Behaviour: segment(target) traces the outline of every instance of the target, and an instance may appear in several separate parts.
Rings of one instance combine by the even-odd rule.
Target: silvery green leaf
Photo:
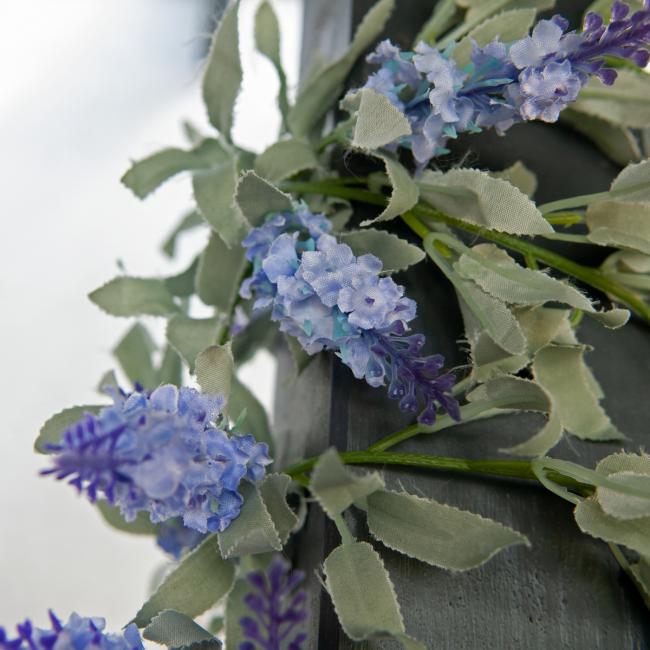
[[[531,359],[537,351],[546,346],[554,340],[562,328],[569,325],[570,310],[536,306],[531,308],[522,308],[515,311],[515,314],[523,330],[527,340],[527,352]]]
[[[169,148],[158,152],[142,160],[134,162],[128,171],[122,176],[121,181],[125,186],[132,190],[135,195],[142,199],[152,192],[171,177],[181,172],[208,169],[214,164],[220,161],[222,154],[220,145],[217,140],[210,138],[204,140],[193,149],[187,150],[176,148]]]
[[[180,356],[172,346],[166,345],[163,351],[160,366],[157,372],[157,384],[172,384],[180,388],[182,382],[182,364]]]
[[[574,515],[579,528],[584,532],[594,537],[625,546],[645,556],[650,556],[650,517],[644,517],[628,520],[622,520],[605,513],[601,507],[594,498],[589,498],[578,503],[574,511]]]
[[[586,114],[572,107],[568,107],[560,113],[560,121],[570,126],[587,137],[606,155],[613,161],[621,166],[641,159],[641,152],[637,138],[629,128],[620,126],[601,118]]]
[[[115,529],[124,532],[137,535],[156,535],[158,531],[158,527],[150,521],[149,513],[144,511],[138,512],[134,521],[128,522],[125,520],[118,507],[110,505],[107,501],[101,500],[95,504],[98,511],[105,522]]]
[[[515,41],[526,37],[535,21],[536,13],[535,8],[521,8],[504,11],[487,19],[469,32],[454,48],[452,52],[452,57],[461,69],[471,63],[473,41],[477,43],[479,47],[483,47],[498,37],[500,41],[506,43]]]
[[[423,26],[414,40],[414,46],[423,41],[429,44],[433,44],[438,37],[445,32],[455,24],[457,17],[458,9],[455,0],[441,0],[435,4],[433,12],[430,18]]]
[[[312,147],[304,141],[296,139],[289,139],[274,143],[258,156],[255,161],[255,172],[269,181],[276,183],[291,177],[306,170],[312,170],[318,167],[318,161]]]
[[[629,164],[619,173],[610,186],[610,192],[616,195],[616,199],[620,199],[627,201],[641,203],[646,203],[650,202],[650,158],[634,164]]]
[[[602,201],[589,206],[586,215],[586,219],[589,230],[588,237],[592,242],[606,246],[615,246],[635,250],[650,256],[650,203],[638,203],[623,201]]]
[[[599,118],[620,126],[642,128],[650,125],[650,103],[648,99],[650,92],[650,76],[642,72],[622,68],[617,70],[618,76],[614,85],[606,86],[599,79],[592,77],[587,86],[582,89],[577,101],[573,103],[573,108],[585,114]]]
[[[163,279],[153,278],[139,278],[127,276],[118,276],[100,287],[89,294],[90,300],[107,313],[114,316],[125,317],[145,315],[166,316],[177,313],[179,309],[167,288]]]
[[[541,271],[532,270],[519,265],[508,253],[492,244],[479,244],[462,254],[453,267],[465,280],[472,280],[491,296],[507,303],[528,306],[545,303],[551,301],[563,303],[582,310],[590,311],[594,310],[590,300],[576,289],[566,283],[555,279]]]
[[[298,518],[291,508],[287,504],[286,497],[288,489],[292,481],[291,477],[285,474],[277,473],[267,474],[259,486],[259,491],[274,524],[282,545],[286,544],[290,534],[298,522]]]
[[[200,255],[196,278],[196,293],[204,304],[217,307],[223,314],[229,314],[234,306],[247,264],[244,247],[236,246],[229,248],[225,245],[220,237],[212,232],[208,245]]]
[[[385,208],[376,218],[362,222],[361,226],[366,226],[372,223],[390,220],[404,213],[414,206],[419,201],[419,189],[417,184],[407,170],[399,162],[389,155],[381,154],[374,154],[381,159],[384,163],[392,190],[388,203]]]
[[[284,122],[289,110],[287,95],[287,79],[281,62],[280,43],[280,30],[277,17],[270,3],[265,0],[259,6],[255,15],[255,44],[257,49],[270,60],[277,72],[280,85],[278,97],[278,105]]]
[[[228,593],[233,583],[235,570],[232,563],[223,559],[220,554],[216,535],[211,535],[195,549],[186,555],[179,564],[163,581],[154,593],[141,608],[136,615],[134,621],[139,628],[149,624],[156,615],[165,610],[172,609],[193,618],[204,612]]]
[[[619,251],[621,252],[614,254],[619,256],[620,263],[629,270],[635,273],[650,273],[650,255],[646,255],[633,251]]]
[[[533,363],[533,373],[536,381],[550,393],[558,410],[563,425],[566,430],[579,438],[591,440],[619,440],[624,437],[612,423],[600,404],[596,381],[584,360],[584,348],[576,346],[547,346],[538,352]]]
[[[258,488],[250,483],[242,483],[240,490],[244,500],[239,516],[222,532],[218,533],[219,545],[223,557],[228,558],[278,551],[282,550],[282,542],[273,520]]]
[[[233,375],[229,404],[229,412],[232,417],[237,418],[245,409],[246,413],[246,418],[243,425],[243,430],[247,433],[251,433],[258,442],[265,442],[272,448],[273,444],[268,417],[263,406],[251,391]]]
[[[543,234],[553,232],[552,228],[531,200],[517,188],[504,180],[495,178],[484,172],[473,169],[454,169],[444,174],[428,171],[423,174],[419,182],[421,198],[434,207],[456,218],[502,232],[514,234]]]
[[[183,217],[162,245],[163,252],[169,257],[174,257],[176,250],[176,245],[179,237],[182,233],[205,224],[204,220],[198,211],[192,210],[183,216]]]
[[[194,372],[194,365],[197,355],[206,348],[217,341],[218,334],[223,326],[222,319],[216,317],[212,318],[196,319],[180,314],[171,318],[167,323],[166,334],[167,339],[189,367],[190,372]]]
[[[378,635],[387,634],[401,641],[404,647],[424,650],[424,646],[418,642],[406,637],[404,623],[393,585],[380,557],[370,544],[362,542],[338,546],[325,560],[324,567],[327,589],[331,597],[340,623],[347,636],[356,642]]]
[[[538,184],[536,175],[519,160],[505,170],[498,172],[491,172],[492,176],[505,180],[519,189],[523,193],[530,197],[535,194]]]
[[[264,348],[268,349],[272,348],[278,335],[277,327],[271,322],[268,313],[262,313],[260,314],[254,314],[249,324],[232,338],[233,354],[235,361],[238,366],[249,360],[255,355],[257,351]]]
[[[165,285],[170,293],[174,296],[179,297],[188,297],[194,294],[195,290],[195,281],[199,260],[197,256],[186,270],[174,276],[168,277],[164,279]]]
[[[194,173],[193,186],[194,196],[200,213],[208,223],[219,235],[228,247],[238,247],[241,241],[249,230],[249,225],[235,202],[235,195],[239,173],[237,157],[230,157],[220,165],[208,171]]]
[[[264,217],[271,212],[281,212],[293,209],[293,203],[290,196],[282,192],[269,182],[252,171],[247,171],[238,180],[236,195],[236,201],[242,214],[250,225],[254,227],[259,226],[264,222]]]
[[[234,363],[232,355],[230,341],[224,345],[213,345],[205,349],[196,357],[195,366],[195,372],[197,381],[204,393],[223,395],[227,403],[229,398],[234,370]]]
[[[504,525],[476,514],[458,509],[435,501],[410,494],[387,491],[378,491],[368,497],[368,524],[371,534],[391,549],[432,565],[454,571],[463,571],[479,566],[487,561],[498,552],[513,545],[530,544],[525,536]]]
[[[115,347],[112,352],[125,374],[132,384],[138,382],[146,388],[155,388],[159,384],[157,371],[154,365],[152,356],[155,351],[156,347],[147,329],[140,323],[135,323]]]
[[[96,390],[102,395],[105,391],[105,387],[118,387],[118,382],[114,370],[110,370],[103,374],[98,383]]]
[[[338,98],[343,88],[345,80],[355,62],[367,48],[373,44],[381,33],[394,7],[395,0],[380,0],[370,10],[359,25],[347,51],[338,59],[319,71],[317,75],[311,76],[300,90],[295,104],[289,112],[288,122],[293,134],[299,137],[309,136]]]
[[[220,23],[215,32],[207,62],[202,85],[203,97],[211,124],[226,138],[230,140],[230,134],[233,122],[233,110],[240,88],[242,80],[242,70],[239,49],[238,18],[239,0],[231,0],[224,13]]]
[[[222,647],[220,641],[209,632],[196,623],[193,619],[179,612],[171,610],[166,610],[155,616],[143,632],[143,638],[161,644],[173,649],[179,649],[188,648],[200,643],[201,650],[217,650]]]
[[[392,233],[382,230],[368,228],[363,230],[344,232],[339,235],[339,239],[351,247],[355,255],[359,256],[369,253],[373,254],[383,261],[383,270],[391,273],[400,271],[420,262],[425,258],[425,253],[421,248],[412,244]]]
[[[633,454],[621,452],[609,455],[599,462],[596,471],[615,481],[647,492],[648,498],[628,494],[615,490],[608,486],[598,486],[596,497],[603,510],[608,514],[620,519],[628,519],[642,517],[650,517],[650,456],[646,454]]]
[[[285,335],[285,341],[289,350],[293,363],[296,377],[300,375],[303,371],[316,357],[316,355],[309,355],[304,349],[298,340],[294,337]]]
[[[400,138],[411,134],[410,122],[404,113],[394,106],[386,96],[368,88],[364,88],[347,97],[342,103],[342,107],[351,112],[356,112],[356,118],[351,145],[369,152],[378,149]]]
[[[250,614],[250,610],[244,602],[244,598],[251,590],[251,585],[244,577],[236,579],[234,585],[228,595],[225,606],[225,622],[226,644],[226,650],[239,650],[240,644],[247,640],[243,633],[242,628],[239,622],[241,618]]]
[[[353,474],[346,469],[339,457],[335,449],[330,449],[321,455],[316,464],[312,473],[309,487],[310,491],[329,516],[333,518],[342,512],[355,502],[384,487],[384,482],[378,473],[372,472],[362,476]]]
[[[105,406],[103,405],[81,405],[67,408],[51,416],[41,427],[39,434],[34,443],[34,450],[38,453],[47,454],[52,452],[46,447],[51,444],[56,444],[60,442],[63,433],[65,429],[81,420],[86,412],[96,414]]]

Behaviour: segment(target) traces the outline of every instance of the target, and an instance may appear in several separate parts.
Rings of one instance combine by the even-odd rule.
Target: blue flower
[[[276,232],[276,239],[262,249],[256,244],[263,238],[252,231],[244,241],[244,246],[258,253],[252,257],[254,274],[243,282],[240,292],[242,297],[255,297],[254,308],[259,308],[261,295],[266,306],[271,305],[271,319],[279,323],[280,330],[297,339],[308,354],[314,354],[323,350],[333,351],[351,368],[356,378],[364,378],[370,386],[377,387],[388,384],[389,397],[400,400],[402,410],[413,412],[421,408],[420,420],[428,424],[434,421],[438,405],[455,417],[459,416],[457,403],[450,393],[454,381],[452,375],[439,375],[443,361],[441,356],[421,357],[420,352],[425,340],[422,335],[404,336],[410,322],[416,317],[416,303],[404,295],[404,289],[390,278],[381,276],[382,264],[378,257],[368,254],[357,257],[348,245],[337,241],[321,223],[320,234],[312,229],[298,227],[298,218],[282,214],[289,232]],[[313,222],[302,205],[298,208],[302,222],[307,224]],[[261,230],[278,223],[277,215],[269,215]]]
[[[158,528],[158,533],[156,541],[159,547],[170,555],[178,561],[184,554],[198,546],[205,539],[206,534],[185,526],[180,518],[172,518],[160,524]]]
[[[241,618],[239,622],[244,636],[248,641],[240,643],[239,650],[301,650],[308,636],[304,633],[304,624],[309,616],[307,593],[303,590],[297,590],[298,585],[304,580],[304,574],[299,571],[292,571],[289,563],[280,556],[275,556],[266,571],[256,571],[248,573],[247,579],[254,590],[244,596],[244,603],[252,614]]]
[[[70,483],[87,493],[92,502],[100,495],[117,506],[127,521],[132,521],[139,511],[147,511],[153,524],[181,517],[184,525],[201,533],[223,531],[238,514],[243,500],[237,489],[242,479],[258,482],[264,474],[264,467],[271,462],[266,444],[256,443],[252,436],[230,436],[220,413],[225,401],[221,396],[204,395],[193,389],[164,385],[151,392],[138,390],[130,394],[117,390],[112,392],[114,403],[95,415],[87,413],[83,419],[66,430],[59,444],[50,446],[54,454],[52,468],[41,472],[62,479],[70,477]]]
[[[105,622],[103,618],[90,618],[82,617],[75,613],[71,615],[67,623],[62,624],[51,610],[49,614],[52,629],[35,628],[29,620],[16,626],[18,636],[13,639],[9,638],[4,628],[0,626],[0,649],[5,650],[145,650],[137,628],[134,624],[129,624],[124,630],[122,634],[109,634],[104,632]]]

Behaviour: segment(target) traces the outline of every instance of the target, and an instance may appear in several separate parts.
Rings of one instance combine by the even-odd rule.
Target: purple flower
[[[4,628],[0,626],[0,650],[145,650],[137,628],[134,624],[129,624],[124,630],[122,634],[109,634],[104,632],[105,622],[103,618],[90,618],[82,617],[75,613],[70,616],[68,622],[63,625],[51,610],[49,613],[51,629],[35,628],[29,620],[16,626],[18,636],[13,639],[9,638]]]
[[[246,577],[254,590],[244,596],[244,602],[252,614],[241,618],[239,622],[245,637],[250,640],[240,643],[239,650],[301,650],[308,636],[302,631],[309,616],[307,594],[304,590],[297,590],[298,585],[304,580],[304,574],[299,571],[292,571],[289,563],[282,556],[276,555],[267,570],[250,572]]]
[[[455,417],[459,416],[457,405],[450,393],[454,378],[450,375],[439,375],[443,357],[421,357],[419,353],[424,341],[422,334],[404,338],[408,325],[416,316],[416,303],[404,295],[404,289],[388,277],[381,277],[382,262],[370,253],[356,258],[351,248],[325,232],[314,238],[313,230],[296,230],[294,225],[288,233],[278,233],[276,239],[252,260],[255,269],[252,278],[244,281],[240,293],[243,297],[256,297],[255,308],[259,307],[260,295],[272,306],[271,319],[279,323],[280,330],[297,339],[309,355],[325,350],[334,351],[358,378],[364,378],[373,388],[388,384],[390,398],[399,399],[401,409],[411,412],[422,408],[421,421],[431,423],[438,405]],[[252,232],[243,243],[251,250],[260,239]],[[302,208],[302,218],[307,224],[310,220]],[[269,215],[267,223],[276,223],[275,216]],[[286,223],[296,223],[297,219],[287,218]],[[261,287],[260,294],[256,293],[255,287]]]
[[[54,454],[52,468],[41,472],[62,479],[70,477],[70,483],[86,493],[93,502],[99,495],[118,506],[126,521],[132,521],[139,511],[147,511],[153,524],[181,517],[184,525],[201,533],[222,531],[237,517],[243,500],[237,489],[242,479],[258,482],[264,473],[264,466],[271,462],[266,444],[256,443],[252,436],[230,436],[220,413],[224,403],[222,396],[204,395],[193,389],[164,385],[151,392],[139,390],[129,394],[119,391],[112,392],[114,403],[102,409],[99,415],[89,414],[66,430],[59,444],[50,446]]]

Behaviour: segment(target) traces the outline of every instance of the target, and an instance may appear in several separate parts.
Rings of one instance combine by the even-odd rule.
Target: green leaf
[[[574,511],[574,515],[579,528],[584,532],[594,537],[625,546],[645,556],[650,556],[650,516],[627,520],[622,520],[605,513],[601,507],[592,497],[578,503]]]
[[[228,558],[278,551],[282,550],[282,542],[270,513],[258,488],[250,483],[243,483],[240,488],[244,501],[240,514],[223,532],[218,533],[219,545],[223,557]]]
[[[251,588],[249,582],[244,578],[238,578],[235,583],[226,600],[225,613],[226,650],[239,650],[240,644],[248,639],[244,636],[241,626],[239,622],[241,618],[250,614],[250,611],[244,602],[244,598]]]
[[[289,109],[287,94],[287,79],[281,62],[280,43],[280,30],[276,15],[270,3],[265,0],[259,6],[255,16],[255,40],[256,48],[269,59],[274,66],[278,75],[280,86],[278,96],[278,105],[285,125]]]
[[[638,251],[645,254],[650,254],[650,203],[641,203],[617,201],[604,201],[590,205],[587,210],[586,219],[589,230],[588,239],[595,243],[606,246],[615,246]]]
[[[228,158],[220,165],[208,171],[196,173],[193,177],[193,187],[194,195],[199,211],[204,218],[219,235],[227,246],[238,248],[241,241],[249,230],[249,226],[234,200],[237,184],[239,171],[237,158],[233,156]]]
[[[189,617],[179,612],[171,610],[165,610],[152,619],[151,623],[144,629],[143,634],[144,638],[174,649],[179,648],[187,648],[199,643],[201,650],[217,650],[222,647],[220,641],[209,632],[196,623]]]
[[[274,183],[287,179],[303,171],[317,169],[318,161],[312,147],[306,142],[296,139],[278,141],[270,146],[256,158],[254,169],[258,175]]]
[[[239,49],[238,18],[239,0],[234,0],[229,3],[215,32],[207,62],[202,85],[203,97],[211,124],[225,137],[229,140],[233,122],[233,110],[240,88],[243,76]]]
[[[165,285],[168,290],[173,296],[182,297],[189,297],[195,293],[196,276],[199,260],[197,256],[186,270],[174,276],[171,276],[164,279]]]
[[[400,138],[411,134],[411,127],[406,115],[393,105],[387,97],[370,89],[366,88],[358,91],[345,98],[341,104],[343,108],[356,116],[351,146],[367,151],[376,150]]]
[[[104,388],[107,387],[118,387],[119,385],[114,370],[109,370],[101,377],[96,388],[97,392],[101,394],[105,393]]]
[[[80,405],[66,408],[50,417],[41,427],[39,434],[34,443],[34,449],[37,453],[46,454],[52,453],[47,449],[47,445],[59,443],[65,429],[81,420],[86,412],[93,414],[97,414],[106,405]]]
[[[374,472],[361,476],[353,474],[346,469],[339,457],[335,449],[330,449],[321,455],[316,464],[312,473],[309,487],[311,492],[328,515],[333,518],[349,507],[353,502],[363,499],[374,492],[384,487],[384,482],[378,473]]]
[[[161,363],[157,373],[157,384],[172,384],[180,388],[182,382],[182,365],[180,356],[172,346],[166,345],[164,349]]]
[[[137,613],[134,621],[138,627],[147,626],[157,614],[165,610],[172,609],[193,618],[204,612],[223,597],[230,589],[233,583],[235,570],[232,563],[223,559],[219,552],[216,535],[211,535],[194,550],[187,554],[176,568],[166,577],[158,588]]]
[[[125,520],[118,507],[110,505],[107,501],[100,500],[96,503],[96,507],[105,522],[115,529],[124,532],[137,535],[157,535],[158,531],[158,527],[150,521],[149,513],[144,511],[138,512],[134,521],[128,522]]]
[[[505,180],[495,178],[484,172],[473,169],[454,169],[444,174],[428,171],[423,174],[419,183],[421,197],[434,207],[460,220],[484,226],[491,229],[512,234],[543,234],[553,232],[552,228],[539,211],[536,206],[525,194]]]
[[[646,454],[617,453],[606,457],[599,462],[596,471],[619,483],[645,491],[649,496],[648,498],[622,493],[608,486],[598,486],[596,497],[604,512],[619,519],[631,519],[641,517],[650,517],[650,456]]]
[[[630,569],[634,579],[647,607],[650,608],[650,560],[647,558],[641,557],[638,562],[630,565]]]
[[[167,339],[188,366],[191,372],[194,372],[194,364],[199,353],[212,344],[216,342],[218,334],[222,326],[222,319],[218,318],[194,319],[180,313],[168,321],[166,331]]]
[[[339,546],[328,556],[324,563],[327,589],[331,597],[341,625],[348,637],[355,641],[359,641],[375,636],[387,634],[403,642],[404,647],[424,650],[424,646],[406,637],[402,616],[393,585],[380,557],[370,544],[363,542]]]
[[[548,346],[538,352],[533,363],[533,373],[536,381],[550,393],[558,410],[564,428],[572,434],[582,439],[595,440],[619,440],[624,437],[612,423],[599,402],[599,396],[596,389],[597,383],[591,372],[584,361],[584,347]]]
[[[90,300],[107,313],[114,316],[125,317],[144,315],[163,316],[168,316],[179,311],[163,279],[151,278],[140,278],[125,276],[120,276],[113,279],[89,294]]]
[[[511,166],[503,171],[490,173],[493,176],[505,180],[519,189],[523,193],[529,197],[531,197],[535,194],[538,184],[536,175],[519,160]]]
[[[158,384],[158,374],[153,364],[152,356],[155,350],[155,345],[147,329],[141,323],[135,323],[119,342],[112,352],[126,375],[133,385],[138,381],[146,388],[155,388]]]
[[[414,245],[387,231],[368,228],[363,230],[340,233],[339,239],[351,247],[355,255],[359,256],[370,253],[378,257],[382,260],[385,272],[394,273],[405,269],[420,262],[425,258],[425,254],[420,247]]]
[[[294,136],[302,137],[310,135],[341,93],[345,81],[355,62],[367,48],[373,44],[381,33],[394,7],[395,0],[380,0],[368,12],[358,27],[347,51],[338,59],[324,68],[316,75],[310,77],[299,93],[295,104],[288,114],[288,122]]]
[[[626,166],[617,176],[612,183],[610,187],[610,192],[615,194],[616,199],[621,199],[632,202],[646,203],[650,203],[650,158],[640,162]]]
[[[258,442],[265,442],[272,448],[273,444],[268,417],[264,408],[254,394],[242,383],[233,374],[229,404],[228,406],[230,415],[237,418],[245,409],[246,415],[243,428],[246,432],[252,434]]]
[[[620,126],[642,128],[650,125],[650,103],[648,99],[650,92],[650,76],[640,71],[625,69],[619,69],[616,81],[612,86],[606,86],[598,79],[593,77],[580,93],[578,99],[573,105],[574,109],[591,116],[599,118]]]
[[[259,486],[259,491],[274,524],[282,545],[286,544],[290,534],[298,522],[298,518],[291,508],[288,506],[286,498],[287,492],[292,480],[289,475],[277,473],[268,474]]]
[[[233,354],[236,365],[240,366],[250,360],[261,349],[272,349],[278,334],[277,327],[270,320],[268,312],[267,313],[254,314],[250,322],[244,330],[238,333],[231,339],[232,343]]]
[[[230,341],[224,345],[214,345],[207,348],[198,355],[195,362],[195,372],[197,381],[204,393],[223,395],[227,403],[229,398],[234,370],[234,363],[232,355]]]
[[[193,149],[187,150],[176,148],[169,148],[158,152],[140,161],[134,162],[128,171],[122,176],[121,181],[125,186],[132,190],[135,195],[142,199],[152,192],[167,180],[180,172],[207,169],[220,160],[221,148],[217,140],[209,138],[204,140]]]
[[[439,0],[435,5],[432,15],[422,28],[414,40],[414,46],[422,41],[432,45],[438,37],[454,25],[457,21],[458,8],[456,4],[455,0]]]
[[[297,378],[316,357],[316,355],[309,355],[304,349],[298,340],[294,337],[285,334],[284,338],[290,353],[293,363],[295,374]]]
[[[162,247],[163,252],[169,257],[174,257],[176,250],[176,246],[179,236],[184,232],[206,224],[199,211],[193,210],[183,216],[181,220],[167,238],[163,244]]]
[[[485,46],[496,38],[505,43],[516,41],[527,36],[535,20],[536,12],[534,8],[521,8],[502,12],[489,18],[470,31],[454,48],[452,52],[452,57],[461,69],[471,63],[471,55],[474,40],[481,48]]]
[[[566,123],[589,139],[606,155],[613,161],[621,166],[641,159],[641,152],[637,138],[629,128],[619,126],[609,121],[583,113],[572,106],[562,111],[560,115],[561,122]]]
[[[245,249],[240,246],[229,248],[225,245],[220,237],[212,232],[207,246],[200,256],[196,276],[196,293],[204,304],[217,307],[224,314],[230,314],[237,299],[239,288],[248,264],[245,257]]]
[[[293,203],[290,196],[280,191],[273,185],[259,176],[254,172],[250,171],[243,174],[239,179],[236,194],[236,201],[242,213],[253,228],[262,225],[265,216],[270,213],[288,211],[293,209]]]
[[[500,551],[513,545],[530,544],[525,536],[498,522],[428,499],[409,494],[386,491],[379,491],[368,497],[368,524],[371,534],[390,548],[431,565],[454,571],[463,571],[479,566],[487,561]]]

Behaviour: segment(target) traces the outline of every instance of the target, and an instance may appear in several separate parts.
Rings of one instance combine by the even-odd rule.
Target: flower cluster
[[[381,277],[382,263],[374,254],[355,256],[350,247],[337,241],[330,233],[332,225],[322,214],[312,214],[303,203],[293,211],[270,214],[262,226],[252,229],[243,242],[254,273],[242,283],[240,294],[246,298],[255,297],[255,309],[272,307],[271,318],[280,324],[280,330],[296,338],[309,355],[324,350],[333,350],[358,378],[364,378],[373,388],[388,384],[389,397],[400,400],[400,408],[411,413],[421,409],[420,421],[426,424],[434,423],[438,406],[458,418],[458,405],[449,392],[454,382],[453,375],[439,373],[445,361],[441,355],[421,356],[425,340],[422,334],[406,335],[408,324],[416,316],[416,303],[404,295],[404,289],[388,277]]]
[[[461,69],[453,58],[453,47],[440,51],[421,42],[413,52],[403,52],[387,40],[382,42],[367,60],[382,67],[370,76],[365,86],[384,95],[409,118],[412,134],[393,144],[410,147],[419,166],[426,166],[432,157],[446,152],[445,143],[463,132],[476,132],[492,126],[501,134],[516,122],[535,120],[555,122],[564,108],[576,99],[591,75],[597,76],[608,86],[616,80],[616,71],[605,66],[605,57],[612,56],[626,59],[643,68],[648,63],[650,42],[650,0],[645,0],[643,8],[631,15],[627,5],[617,0],[611,9],[611,19],[607,25],[598,14],[588,13],[581,33],[567,32],[568,22],[559,15],[538,22],[531,35],[506,45],[497,39],[482,48],[473,43],[470,65]]]
[[[164,385],[151,392],[140,390],[128,394],[118,390],[112,391],[113,404],[103,408],[98,415],[87,413],[83,419],[65,431],[59,444],[52,445],[53,467],[41,473],[54,475],[59,479],[71,477],[70,483],[86,493],[93,502],[99,494],[118,507],[127,521],[133,520],[139,511],[148,511],[152,522],[157,523],[180,517],[185,526],[201,533],[224,530],[239,513],[243,500],[237,489],[242,478],[256,483],[264,476],[265,466],[271,462],[266,444],[256,442],[252,435],[229,435],[220,413],[224,403],[222,396],[204,395],[193,389]]]
[[[200,532],[196,529],[185,526],[181,518],[172,518],[163,522],[159,525],[156,541],[159,547],[174,558],[175,560],[179,560],[184,554],[192,550],[204,540],[207,534]]]
[[[82,617],[74,613],[70,617],[67,623],[63,624],[50,610],[51,629],[35,628],[29,620],[16,626],[18,636],[11,640],[4,628],[0,626],[0,650],[145,650],[136,626],[132,623],[126,627],[121,635],[104,633],[105,619]]]
[[[289,563],[280,556],[275,556],[266,572],[260,571],[251,572],[246,576],[254,591],[245,595],[244,602],[253,615],[240,618],[241,631],[248,640],[239,644],[239,650],[302,650],[307,635],[300,629],[309,616],[307,598],[307,593],[303,590],[295,590],[303,580],[305,575],[299,571],[291,571]]]

